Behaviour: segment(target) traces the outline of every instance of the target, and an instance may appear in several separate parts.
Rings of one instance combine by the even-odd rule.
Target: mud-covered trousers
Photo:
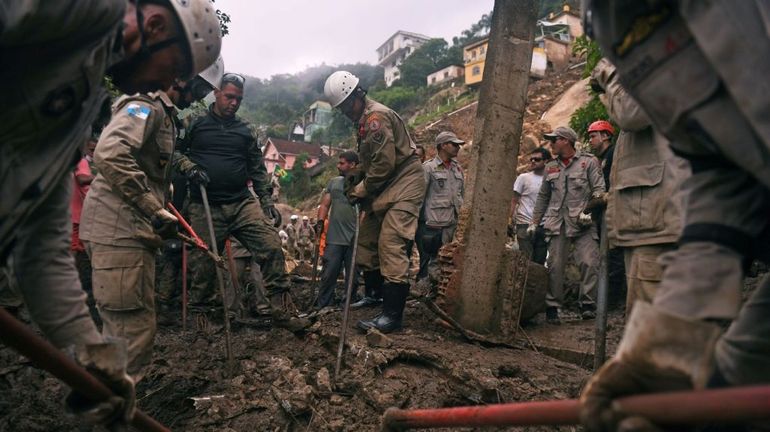
[[[285,269],[285,260],[278,232],[264,217],[258,202],[252,198],[238,202],[223,204],[211,204],[211,210],[218,251],[223,251],[226,238],[232,235],[250,252],[255,261],[259,264],[267,294],[271,296],[288,291],[290,287],[290,282]],[[191,304],[203,304],[212,302],[217,294],[214,263],[209,256],[198,250],[192,250],[190,254],[190,268],[192,279]],[[208,244],[210,236],[203,203],[190,202],[188,210],[192,227]]]
[[[70,200],[72,181],[70,176],[65,176],[58,184],[45,202],[31,214],[29,218],[19,230],[16,243],[12,251],[13,273],[17,280],[18,288],[31,317],[48,339],[57,347],[64,348],[73,345],[80,345],[100,343],[102,338],[90,316],[73,257],[70,251],[71,235]]]
[[[682,184],[686,197],[685,225],[679,248],[662,256],[663,278],[652,304],[659,310],[690,319],[732,320],[732,324],[717,344],[715,354],[718,368],[728,383],[735,385],[770,382],[770,283],[767,274],[748,301],[742,305],[745,266],[755,257],[767,262],[770,257],[770,119],[768,115],[770,83],[766,78],[770,70],[770,3],[761,1],[680,1],[671,3],[672,16],[658,24],[651,35],[636,42],[622,57],[613,55],[612,46],[625,37],[623,33],[613,34],[607,30],[623,28],[607,19],[633,20],[635,16],[606,14],[610,7],[643,6],[641,2],[597,2],[593,17],[605,33],[598,35],[598,40],[610,57],[624,86],[644,108],[657,128],[671,140],[672,149],[691,163],[693,175]]]
[[[549,279],[548,290],[546,296],[546,306],[551,307],[562,307],[564,300],[564,275],[569,253],[569,245],[574,244],[576,261],[579,267],[581,279],[578,300],[581,307],[593,307],[595,302],[598,279],[599,257],[598,238],[596,230],[593,226],[581,232],[576,237],[566,237],[565,232],[565,227],[562,223],[559,235],[548,236],[548,256],[547,260]]]

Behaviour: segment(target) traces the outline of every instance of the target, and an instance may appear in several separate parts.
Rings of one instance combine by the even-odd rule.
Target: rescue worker
[[[288,236],[287,249],[289,253],[290,258],[295,259],[297,258],[297,233],[299,225],[298,222],[299,216],[293,213],[290,217],[290,221],[287,225],[285,229]]]
[[[285,260],[277,228],[281,223],[281,217],[271,200],[270,183],[257,137],[250,124],[236,115],[242,101],[245,79],[240,74],[228,73],[222,77],[220,89],[214,91],[215,101],[210,105],[207,113],[193,120],[175,155],[175,165],[180,172],[187,176],[191,186],[188,210],[193,230],[208,239],[209,228],[200,187],[206,188],[214,231],[219,250],[223,250],[225,240],[232,235],[248,250],[261,269],[265,286],[271,301],[274,323],[293,325],[286,310],[290,283],[285,267]],[[214,263],[204,252],[195,249],[190,256],[192,275],[191,303],[205,309],[217,295],[213,285]],[[247,184],[249,180],[258,201],[252,196]],[[258,311],[250,310],[252,314],[259,315]]]
[[[578,301],[582,319],[591,319],[595,317],[595,303],[599,262],[598,233],[590,215],[584,212],[591,198],[604,197],[605,186],[599,163],[595,156],[575,149],[577,134],[569,127],[558,127],[551,133],[545,134],[544,138],[550,140],[555,158],[546,164],[545,175],[538,196],[528,230],[528,235],[533,236],[542,220],[548,242],[548,258],[549,284],[546,299],[546,319],[549,323],[556,324],[560,323],[559,312],[564,300],[563,284],[569,244],[573,244],[580,270],[581,277]]]
[[[304,262],[308,257],[312,259],[315,237],[316,234],[314,228],[310,225],[308,216],[302,216],[302,222],[297,229],[297,247],[300,261]]]
[[[366,96],[366,90],[359,86],[359,79],[348,71],[337,71],[330,75],[325,82],[324,93],[330,104],[352,120],[358,129],[358,152],[361,163],[361,170],[348,176],[346,182],[349,186],[346,194],[351,202],[360,205],[361,215],[356,263],[364,270],[365,285],[374,292],[382,288],[383,304],[382,313],[370,320],[357,322],[357,327],[364,331],[373,328],[385,333],[391,332],[401,328],[404,308],[409,289],[409,260],[407,256],[407,246],[415,237],[419,212],[425,192],[424,174],[419,159],[415,154],[415,145],[408,133],[405,123],[397,113]]]
[[[517,176],[513,188],[513,195],[511,205],[511,218],[514,224],[516,238],[520,251],[526,255],[533,261],[541,265],[545,263],[547,252],[547,243],[541,221],[533,235],[528,235],[527,230],[532,220],[532,216],[537,198],[542,184],[546,165],[551,159],[551,154],[545,147],[538,147],[532,151],[529,158],[530,166],[530,171]]]
[[[354,208],[348,201],[344,193],[344,177],[357,167],[360,159],[355,151],[346,151],[338,155],[337,167],[339,176],[332,178],[326,186],[318,211],[318,221],[316,225],[316,230],[323,231],[327,219],[328,225],[323,256],[323,270],[320,277],[319,292],[315,307],[320,310],[324,307],[335,305],[335,287],[339,273],[344,269],[346,286],[352,276],[354,285],[351,297],[355,294],[356,286],[356,270],[351,274],[350,270],[353,258],[353,243],[355,232],[356,217]]]
[[[165,208],[171,177],[171,160],[176,139],[175,117],[177,113],[176,107],[187,108],[195,99],[204,97],[214,87],[199,76],[189,82],[177,81],[169,90],[121,97],[114,104],[112,119],[100,136],[94,156],[94,160],[98,173],[83,204],[80,234],[92,263],[92,279],[93,293],[103,325],[102,335],[126,339],[128,346],[128,372],[137,382],[143,377],[144,369],[151,361],[153,344],[157,326],[155,302],[155,254],[163,245],[163,238],[175,236],[178,219]],[[202,91],[194,95],[191,89],[203,87]]]
[[[600,161],[607,191],[612,191],[610,177],[614,157],[615,145],[612,140],[615,135],[615,130],[611,123],[605,120],[596,120],[588,126],[589,145],[593,153]],[[625,279],[625,266],[622,250],[611,244],[607,254],[607,264],[609,291],[608,305],[614,306],[620,303],[627,290]],[[603,220],[599,211],[603,211],[606,206],[606,197],[602,197],[590,206],[598,225],[598,230],[601,236]]]
[[[417,229],[416,242],[420,257],[420,265],[417,277],[418,284],[424,281],[429,283],[438,280],[438,252],[441,246],[452,241],[458,221],[459,213],[463,203],[464,185],[464,175],[461,167],[456,158],[460,148],[466,142],[458,138],[452,131],[442,131],[434,139],[437,152],[435,157],[423,163],[426,191]]]
[[[122,92],[130,94],[168,88],[176,77],[192,77],[214,61],[220,49],[219,22],[214,11],[205,0],[161,3],[138,3],[121,0],[91,2],[5,2],[0,13],[0,54],[16,61],[4,61],[1,69],[3,102],[0,108],[0,214],[0,262],[13,253],[14,274],[19,275],[19,288],[32,318],[49,340],[58,347],[76,346],[78,359],[89,366],[103,371],[108,383],[127,383],[123,369],[126,360],[114,344],[106,343],[90,318],[72,258],[68,251],[70,225],[68,208],[72,182],[68,175],[77,150],[100,112],[108,111],[108,95],[102,77],[108,71],[114,85]],[[116,398],[111,411],[104,404],[100,410],[105,415],[89,417],[96,423],[117,419],[129,421],[132,411],[133,389],[123,384],[110,386],[126,399]],[[115,415],[116,409],[126,415]]]
[[[654,429],[642,418],[629,418],[613,409],[613,398],[638,393],[770,383],[770,277],[766,274],[743,306],[741,292],[746,267],[756,258],[768,262],[770,251],[770,124],[767,118],[770,64],[770,37],[767,32],[770,2],[703,1],[647,2],[623,1],[587,2],[584,6],[591,19],[585,26],[617,69],[604,69],[593,76],[604,89],[614,76],[643,109],[655,129],[669,138],[673,152],[691,162],[692,175],[683,182],[685,197],[684,225],[677,249],[660,257],[664,274],[651,305],[637,301],[616,354],[589,382],[581,398],[583,423],[591,430],[612,430],[633,423],[639,428]]]

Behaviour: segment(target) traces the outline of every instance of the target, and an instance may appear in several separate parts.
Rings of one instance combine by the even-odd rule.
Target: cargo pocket
[[[109,251],[94,253],[92,257],[93,276],[92,280],[94,297],[100,308],[111,311],[127,311],[143,309],[146,305],[144,297],[144,265],[143,261],[144,251],[129,252],[123,251]]]
[[[425,218],[428,225],[439,226],[443,226],[450,225],[454,220],[454,207],[449,199],[438,199],[430,203],[426,210]]]
[[[618,172],[614,188],[617,192],[615,206],[615,214],[613,221],[619,233],[628,232],[652,232],[662,230],[664,226],[664,212],[667,201],[666,197],[662,196],[665,192],[663,188],[659,187],[664,175],[664,162],[628,168]]]
[[[392,218],[389,224],[399,237],[407,241],[412,241],[415,237],[418,224],[418,216],[419,210],[418,206],[412,203],[404,202],[397,202],[388,212],[385,218]]]

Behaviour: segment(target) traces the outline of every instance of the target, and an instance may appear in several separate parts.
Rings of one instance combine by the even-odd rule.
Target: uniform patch
[[[131,103],[126,108],[127,113],[131,117],[136,117],[143,120],[147,119],[150,113],[150,108]]]
[[[379,120],[375,118],[370,120],[369,119],[368,127],[370,132],[374,132],[380,129],[381,125]]]
[[[383,138],[384,138],[382,132],[377,132],[373,134],[372,139],[376,142],[382,142]]]
[[[560,172],[560,168],[558,167],[549,167],[547,171],[548,174]]]

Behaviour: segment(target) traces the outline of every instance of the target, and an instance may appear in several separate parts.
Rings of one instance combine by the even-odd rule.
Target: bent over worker
[[[357,322],[357,327],[363,331],[374,328],[387,333],[401,328],[404,307],[409,290],[409,260],[407,256],[407,246],[414,238],[417,227],[418,217],[425,191],[425,180],[421,164],[415,153],[416,146],[409,135],[405,124],[399,115],[387,107],[367,97],[356,76],[346,71],[336,71],[326,81],[324,89],[327,100],[355,123],[358,128],[358,151],[361,163],[360,173],[348,175],[348,199],[359,204],[363,214],[361,220],[356,262],[364,270],[364,280],[367,290],[375,292],[382,286],[383,306],[382,313],[370,320]]]

